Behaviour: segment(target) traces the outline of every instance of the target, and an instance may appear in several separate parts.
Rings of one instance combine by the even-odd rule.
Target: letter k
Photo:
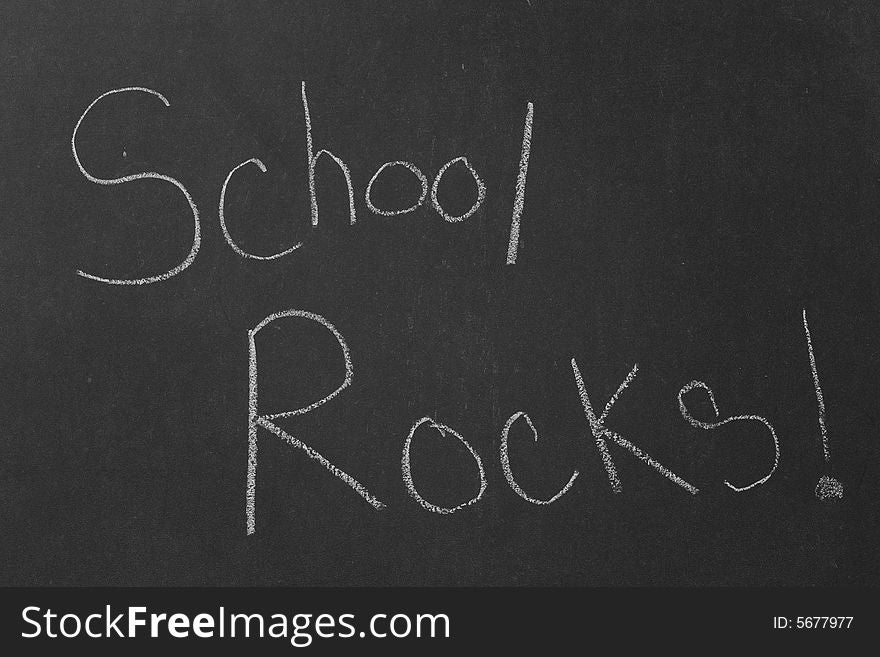
[[[613,460],[607,445],[607,439],[611,439],[615,443],[631,452],[635,456],[652,467],[661,474],[688,491],[692,494],[696,494],[699,490],[675,474],[632,443],[615,432],[605,427],[604,422],[612,408],[621,394],[635,377],[638,371],[638,364],[634,365],[632,369],[609,400],[601,415],[597,418],[588,396],[582,376],[575,359],[571,358],[571,365],[581,401],[592,433],[604,465],[613,493],[622,493],[622,485]]]
[[[120,614],[111,621],[111,610],[110,605],[106,605],[106,635],[109,639],[111,635],[111,629],[116,632],[117,637],[124,637],[124,635],[117,625],[123,617],[124,614]]]

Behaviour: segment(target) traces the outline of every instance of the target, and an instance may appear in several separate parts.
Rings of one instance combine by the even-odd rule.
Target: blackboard
[[[878,428],[880,205],[880,14],[870,0],[766,2],[644,1],[9,3],[2,8],[0,326],[2,583],[8,585],[876,585],[880,482]],[[603,419],[602,411],[629,374],[629,381]]]

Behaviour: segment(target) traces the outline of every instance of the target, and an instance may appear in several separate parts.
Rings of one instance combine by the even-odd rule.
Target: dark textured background
[[[570,2],[483,2],[4,3],[0,24],[0,584],[640,584],[876,584],[880,472],[878,440],[880,92],[880,11],[872,0],[780,2]],[[247,330],[269,314],[290,307],[321,313],[337,326],[352,348],[354,384],[335,400],[304,418],[279,422],[357,478],[390,507],[379,514],[303,454],[261,431],[256,534],[246,538],[244,508],[247,423]],[[447,518],[428,513],[407,496],[400,477],[400,449],[412,423],[425,414],[467,437],[486,463],[489,487],[482,502]],[[383,161],[411,159],[431,177],[444,162],[466,154],[487,185],[486,203],[468,222],[447,225],[427,206],[401,217],[374,217],[362,202],[366,182]],[[327,333],[291,321],[266,337],[263,410],[285,410],[336,385],[343,369]],[[167,95],[171,108],[144,94],[117,95],[92,111],[79,137],[87,169],[106,178],[156,169],[186,184],[203,214],[203,247],[191,268],[169,281],[142,287],[112,287],[79,278],[76,269],[125,278],[165,271],[186,254],[193,229],[183,197],[167,183],[148,181],[107,188],[88,183],[76,169],[68,143],[78,116],[103,91],[135,84]],[[580,407],[568,362],[576,356],[596,406],[601,406],[636,361],[641,371],[607,423],[702,490],[695,499],[612,445],[625,490],[613,496]],[[675,393],[695,377],[714,388],[722,416],[754,412],[773,421],[781,440],[780,469],[767,484],[737,496],[722,481],[749,482],[766,471],[769,441],[758,425],[735,423],[712,433],[690,427],[679,415]],[[457,445],[425,432],[413,448],[414,470],[425,495],[452,506],[477,491],[473,467]],[[300,80],[308,82],[315,148],[329,148],[349,163],[357,190],[358,224],[348,227],[345,188],[332,165],[319,165],[320,226],[310,228]],[[807,307],[827,405],[833,472],[847,487],[843,502],[819,503],[812,492],[824,466],[800,315]],[[507,488],[498,462],[499,429],[516,410],[528,411],[542,435],[535,448],[521,427],[512,437],[513,467],[531,495],[550,496],[578,469],[575,488],[550,508],[532,507]],[[518,264],[504,265],[525,105],[535,103],[534,138]],[[249,157],[261,157],[270,171],[243,170],[229,192],[230,227],[244,248],[265,253],[305,240],[295,254],[270,263],[241,260],[223,241],[216,215],[220,186],[230,168]],[[451,174],[440,195],[452,210],[470,206],[472,184]],[[389,203],[413,193],[410,179],[389,177],[382,193]]]

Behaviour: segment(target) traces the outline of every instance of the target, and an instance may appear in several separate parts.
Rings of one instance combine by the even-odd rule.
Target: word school
[[[71,149],[77,168],[86,179],[98,185],[113,186],[145,179],[161,180],[173,185],[182,193],[190,207],[194,226],[192,243],[189,253],[178,265],[163,273],[137,278],[115,278],[77,270],[79,276],[105,284],[116,285],[146,285],[167,280],[181,273],[193,263],[201,247],[201,223],[199,211],[190,193],[180,181],[168,175],[156,172],[143,172],[116,178],[100,178],[90,173],[82,163],[77,146],[77,136],[84,120],[94,107],[108,97],[118,94],[139,92],[155,96],[168,108],[171,102],[159,92],[145,87],[126,87],[107,91],[96,98],[85,110],[75,125],[71,139]],[[427,176],[412,162],[398,160],[384,163],[375,171],[366,187],[364,199],[369,211],[382,216],[395,216],[413,212],[424,204],[428,196],[429,185]],[[464,221],[476,213],[485,200],[486,190],[484,183],[465,156],[459,156],[443,164],[436,174],[430,187],[431,205],[446,222],[455,223]],[[321,156],[326,156],[338,166],[347,186],[350,220],[350,224],[356,224],[355,194],[350,172],[344,161],[325,148],[314,153],[310,113],[305,82],[301,82],[301,93],[305,125],[311,224],[316,228],[320,219],[315,177],[316,166]],[[528,102],[523,132],[521,155],[515,189],[506,263],[511,265],[516,263],[519,245],[520,225],[524,206],[526,183],[531,146],[534,111],[533,103]],[[418,199],[407,207],[395,208],[379,208],[372,198],[372,186],[386,171],[395,167],[399,167],[410,172],[417,180],[421,189]],[[470,208],[460,215],[451,215],[443,207],[438,198],[438,190],[443,177],[449,167],[461,164],[472,176],[476,189],[476,197]],[[283,251],[267,255],[254,254],[242,249],[231,236],[225,211],[226,194],[236,172],[248,165],[256,166],[264,174],[268,169],[259,158],[253,157],[238,164],[230,170],[221,187],[218,208],[219,221],[225,240],[235,253],[244,258],[265,261],[279,259],[299,249],[304,243],[298,242]]]

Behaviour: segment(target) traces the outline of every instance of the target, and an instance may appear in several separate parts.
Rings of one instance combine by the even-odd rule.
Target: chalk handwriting
[[[457,157],[444,164],[439,170],[434,180],[431,191],[432,204],[436,211],[448,222],[461,222],[468,218],[476,212],[484,201],[486,190],[483,182],[465,157]],[[477,186],[477,198],[469,210],[458,216],[449,215],[442,207],[438,199],[438,188],[443,175],[447,169],[457,162],[462,162],[472,176]]]
[[[259,427],[266,429],[294,447],[302,450],[311,458],[317,461],[344,482],[376,509],[381,509],[386,506],[374,496],[358,481],[334,465],[314,449],[277,426],[273,420],[305,414],[330,401],[350,385],[353,377],[353,367],[349,349],[342,335],[331,323],[321,316],[304,310],[291,309],[269,315],[252,329],[248,331],[249,357],[248,436],[248,450],[246,496],[246,519],[247,535],[255,532],[256,481],[258,444],[257,437]],[[261,416],[258,412],[258,363],[255,337],[262,329],[271,323],[285,317],[298,317],[310,320],[322,325],[333,334],[340,346],[344,357],[346,373],[343,382],[332,392],[321,399],[304,407],[288,411]]]
[[[682,387],[678,394],[679,409],[683,418],[692,426],[706,430],[716,429],[727,424],[738,421],[754,421],[763,424],[769,432],[773,441],[774,449],[774,461],[772,467],[764,477],[744,486],[736,486],[728,480],[724,481],[725,485],[737,492],[744,492],[764,483],[769,480],[778,467],[780,454],[779,447],[779,441],[773,426],[763,417],[752,414],[748,414],[732,416],[716,422],[704,422],[693,417],[688,410],[683,398],[685,394],[695,389],[702,389],[708,394],[716,419],[720,416],[713,391],[703,382],[694,380]]]
[[[607,473],[612,490],[616,493],[622,492],[622,485],[613,460],[607,445],[607,439],[611,439],[615,443],[631,452],[637,458],[649,465],[662,475],[683,488],[692,494],[696,494],[699,490],[661,464],[628,440],[606,427],[604,423],[609,413],[621,394],[634,379],[638,370],[638,365],[634,366],[607,403],[601,415],[597,418],[590,402],[580,370],[575,359],[572,357],[571,364],[575,380],[584,411]]]
[[[385,216],[394,216],[408,213],[414,211],[423,204],[427,196],[428,190],[428,182],[426,177],[422,171],[415,165],[409,162],[403,161],[395,161],[382,164],[373,175],[368,184],[365,193],[365,200],[368,208],[374,213]],[[381,209],[374,205],[371,195],[372,187],[375,182],[381,173],[386,169],[395,166],[401,166],[411,171],[418,179],[421,185],[421,192],[418,201],[414,204],[404,209],[390,210]]]
[[[180,181],[167,175],[155,172],[144,172],[111,179],[98,178],[87,171],[80,160],[76,144],[77,133],[84,119],[94,106],[107,97],[118,93],[139,92],[153,95],[160,99],[166,107],[171,106],[169,102],[160,92],[144,87],[125,87],[107,91],[96,98],[86,109],[77,122],[71,137],[71,150],[78,169],[87,180],[96,184],[110,186],[117,185],[144,179],[155,179],[169,182],[179,189],[186,199],[190,207],[194,222],[194,230],[192,246],[187,256],[175,267],[161,274],[141,278],[127,279],[110,278],[87,273],[81,270],[76,271],[77,275],[96,281],[113,285],[143,285],[167,280],[183,271],[193,263],[200,248],[201,236],[199,213],[193,198]]]
[[[440,514],[451,514],[477,502],[481,499],[488,485],[482,461],[479,455],[469,443],[458,433],[448,426],[441,424],[426,416],[418,420],[412,427],[404,444],[401,463],[402,477],[408,493],[423,507],[432,512]],[[453,507],[441,507],[426,500],[417,490],[413,478],[411,468],[411,444],[417,429],[427,423],[432,428],[437,430],[442,436],[451,435],[460,441],[468,450],[477,466],[480,480],[479,492],[472,498]]]
[[[239,255],[245,258],[249,258],[259,260],[273,260],[284,256],[294,251],[302,246],[302,242],[297,243],[285,250],[268,256],[264,256],[252,254],[241,249],[232,238],[227,227],[225,216],[225,199],[228,185],[234,173],[243,167],[249,164],[254,164],[264,173],[268,170],[261,160],[256,158],[252,158],[241,163],[232,169],[227,176],[222,186],[221,191],[218,214],[222,232],[229,246]]]
[[[535,505],[549,505],[556,501],[570,490],[580,473],[576,469],[563,488],[550,498],[546,500],[531,497],[524,491],[516,481],[511,468],[509,456],[509,433],[513,425],[522,418],[531,430],[534,440],[537,444],[538,438],[538,433],[530,417],[525,412],[519,411],[510,416],[502,431],[500,450],[500,457],[502,469],[506,480],[513,491],[523,499]]]
[[[386,162],[377,169],[368,182],[364,194],[366,206],[373,213],[382,216],[397,216],[413,212],[425,203],[430,189],[431,205],[441,218],[450,223],[462,222],[475,214],[485,202],[487,187],[466,156],[458,156],[442,165],[430,185],[426,176],[414,163],[400,160]],[[91,182],[102,185],[117,185],[143,179],[157,179],[171,183],[181,191],[190,206],[194,222],[193,242],[189,253],[177,266],[163,273],[147,277],[127,279],[106,277],[77,270],[79,276],[102,283],[117,285],[141,285],[164,281],[182,272],[194,262],[201,246],[201,229],[198,209],[191,195],[181,182],[167,175],[155,172],[144,172],[113,179],[98,178],[87,171],[81,161],[77,147],[77,136],[84,119],[96,104],[110,95],[127,92],[141,92],[156,96],[168,107],[170,102],[162,94],[149,88],[133,86],[110,90],[97,97],[86,109],[75,124],[71,139],[71,149],[76,165],[84,177]],[[354,225],[357,220],[354,183],[348,165],[330,150],[322,149],[315,152],[312,133],[312,121],[305,81],[301,81],[301,95],[304,119],[311,223],[314,229],[319,223],[319,207],[316,183],[316,167],[321,157],[326,156],[338,166],[347,187],[350,225]],[[397,166],[406,168],[418,179],[421,188],[418,200],[409,206],[395,209],[381,208],[376,205],[372,194],[373,186],[384,170]],[[515,191],[506,262],[512,265],[516,262],[520,238],[520,224],[524,207],[526,182],[531,145],[534,110],[533,103],[528,102],[524,125],[520,161]],[[444,209],[438,197],[440,183],[447,170],[458,162],[462,164],[471,175],[476,186],[476,197],[470,208],[462,214],[452,215]],[[235,253],[244,258],[265,261],[277,260],[300,248],[304,244],[299,241],[288,248],[269,255],[260,255],[243,250],[232,236],[226,212],[226,197],[233,176],[246,165],[254,165],[264,174],[268,169],[261,159],[252,157],[234,166],[227,174],[221,186],[218,207],[218,218],[225,241]]]
[[[523,134],[521,154],[515,192],[506,263],[510,265],[516,263],[519,245],[521,219],[524,208],[526,184],[531,147],[534,107],[532,102],[528,102]]]
[[[824,399],[818,373],[807,317],[806,310],[803,308],[803,324],[808,351],[811,372],[815,390],[818,408],[818,422],[820,429],[824,459],[827,467],[830,463],[830,450],[826,425],[826,412]],[[828,474],[821,476],[815,491],[817,498],[824,500],[843,497],[843,485],[836,479]]]
[[[308,171],[312,225],[317,227],[319,218],[315,179],[315,167],[320,156],[325,155],[331,158],[339,167],[347,184],[350,218],[350,224],[356,224],[356,213],[354,199],[354,191],[350,171],[344,162],[330,151],[322,149],[317,154],[313,154],[312,126],[306,91],[306,82],[301,81],[301,93],[306,129],[306,136]]]
[[[248,535],[255,531],[258,432],[261,428],[303,452],[349,486],[376,510],[386,506],[368,491],[364,485],[301,440],[277,425],[277,420],[306,414],[330,401],[351,385],[353,369],[350,351],[340,332],[322,316],[303,310],[292,309],[271,314],[248,332],[249,361],[248,412],[248,450],[246,492],[246,526]],[[308,320],[320,324],[335,336],[345,361],[345,378],[331,394],[301,408],[272,414],[260,414],[258,406],[258,365],[256,337],[265,326],[284,318]],[[414,423],[403,445],[401,472],[406,491],[424,508],[437,514],[452,514],[481,500],[488,486],[485,468],[478,452],[457,431],[426,416]],[[483,206],[487,187],[466,156],[458,156],[441,165],[430,185],[427,177],[415,163],[399,160],[385,162],[373,173],[364,191],[365,206],[375,215],[391,217],[410,213],[424,205],[430,192],[431,206],[446,223],[464,222]],[[479,491],[470,499],[454,506],[441,506],[425,499],[417,488],[411,470],[410,451],[416,431],[423,426],[461,441],[475,462],[479,478]],[[115,178],[99,178],[87,170],[81,160],[77,142],[82,125],[93,108],[110,96],[123,93],[144,93],[158,98],[167,108],[171,105],[164,95],[148,87],[135,86],[112,89],[96,97],[77,120],[71,136],[71,151],[78,170],[90,182],[108,187],[152,178],[175,185],[187,201],[193,218],[193,240],[188,254],[178,265],[160,274],[136,278],[114,278],[76,270],[80,277],[111,285],[146,285],[170,279],[193,264],[201,245],[200,215],[192,197],[181,181],[153,170]],[[613,493],[622,493],[623,485],[608,442],[618,445],[692,495],[700,490],[606,425],[609,414],[639,372],[635,364],[597,416],[575,357],[571,359],[571,368],[581,405]],[[746,492],[769,481],[780,465],[780,442],[772,423],[758,414],[742,414],[721,418],[713,390],[702,381],[694,380],[679,389],[677,397],[681,416],[693,427],[711,431],[735,422],[757,422],[765,428],[773,444],[773,461],[764,475],[749,483],[735,484],[725,478],[724,484],[737,493]],[[355,187],[347,164],[328,149],[314,150],[311,115],[305,81],[300,84],[304,120],[311,224],[313,228],[319,225],[319,208],[316,186],[316,167],[322,155],[331,159],[339,168],[347,187],[350,225],[356,224]],[[509,234],[506,264],[517,263],[529,162],[533,136],[534,104],[527,102]],[[510,416],[502,429],[499,454],[501,470],[510,488],[521,498],[532,505],[551,505],[571,490],[580,473],[574,469],[566,484],[547,500],[529,495],[516,480],[510,460],[510,433],[516,422],[524,422],[536,443],[539,433],[530,415],[520,410]],[[379,208],[373,197],[373,186],[385,171],[396,166],[406,169],[419,181],[419,198],[406,207]],[[220,189],[218,215],[221,231],[228,246],[242,258],[266,261],[279,259],[302,247],[302,241],[274,254],[260,255],[244,250],[232,236],[226,205],[230,184],[239,170],[252,164],[265,174],[268,167],[255,156],[236,164],[227,174]],[[457,216],[448,212],[439,200],[439,186],[449,168],[459,164],[467,170],[475,183],[475,198],[469,209]],[[830,466],[830,452],[825,403],[805,308],[802,317],[811,374],[818,408],[818,421],[826,469]],[[708,420],[696,419],[688,408],[684,396],[699,389],[707,394],[715,416]],[[821,500],[843,497],[843,485],[828,473],[821,475],[814,494]]]

